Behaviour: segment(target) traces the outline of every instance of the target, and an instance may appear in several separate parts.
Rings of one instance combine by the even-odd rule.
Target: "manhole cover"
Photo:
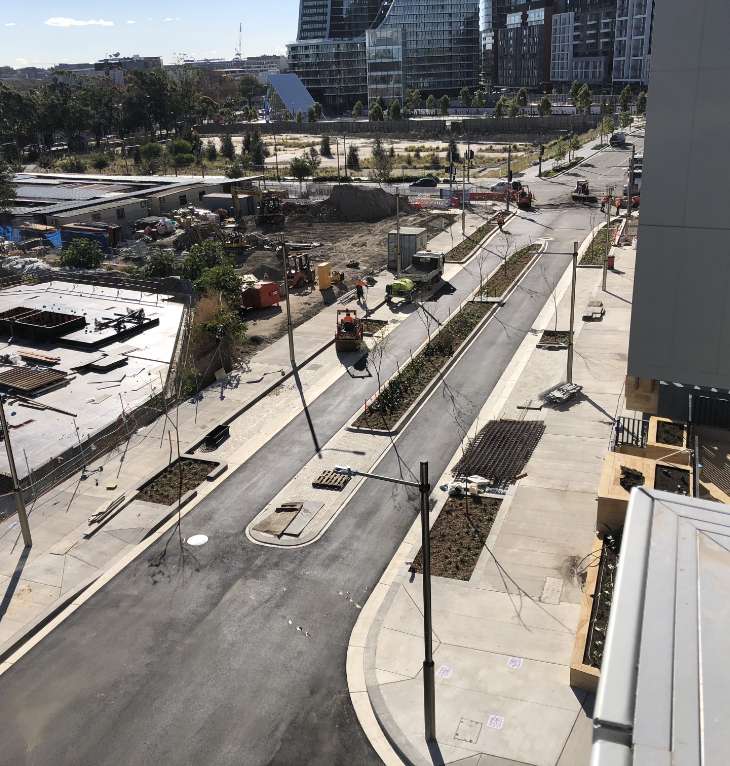
[[[459,722],[454,738],[469,743],[475,743],[479,737],[482,727],[482,722],[476,721],[462,717]]]
[[[196,534],[188,538],[186,542],[192,546],[202,546],[208,542],[208,537],[203,534]]]

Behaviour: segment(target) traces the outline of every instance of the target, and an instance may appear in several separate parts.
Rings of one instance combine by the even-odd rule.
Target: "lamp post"
[[[418,489],[420,494],[420,515],[422,544],[423,590],[424,650],[423,673],[425,740],[429,742],[436,742],[435,709],[435,689],[434,664],[432,650],[431,564],[429,525],[429,501],[430,489],[428,473],[428,462],[421,460],[419,482],[409,481],[357,470],[347,466],[335,466],[334,473],[350,477],[359,476],[397,484]]]

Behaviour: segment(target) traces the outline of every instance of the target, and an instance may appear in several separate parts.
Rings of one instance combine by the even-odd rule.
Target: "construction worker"
[[[500,232],[504,231],[503,230],[503,227],[505,220],[504,214],[501,212],[499,212],[496,217],[496,222]]]
[[[358,279],[356,282],[356,293],[358,302],[362,301],[364,297],[364,282]]]

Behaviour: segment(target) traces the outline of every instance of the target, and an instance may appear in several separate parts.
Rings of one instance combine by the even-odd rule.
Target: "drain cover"
[[[208,542],[208,537],[203,534],[196,534],[188,538],[186,542],[192,546],[202,546]]]

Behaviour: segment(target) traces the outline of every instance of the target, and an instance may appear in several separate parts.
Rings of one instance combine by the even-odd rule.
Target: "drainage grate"
[[[454,476],[464,476],[479,475],[489,480],[496,486],[512,483],[522,472],[545,430],[545,424],[541,421],[496,420],[489,423],[481,430],[453,470]]]
[[[349,481],[350,477],[346,475],[338,474],[333,471],[328,470],[321,473],[316,480],[311,483],[314,488],[326,489],[340,491],[341,491]]]

